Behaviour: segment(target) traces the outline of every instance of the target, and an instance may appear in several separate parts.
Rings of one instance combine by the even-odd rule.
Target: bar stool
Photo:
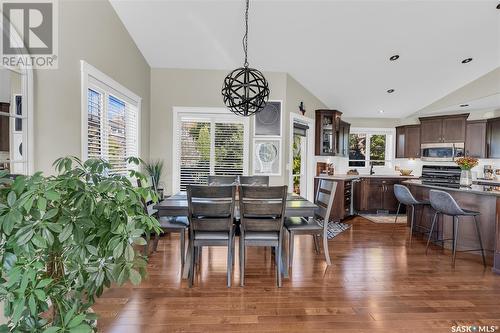
[[[461,208],[453,197],[447,192],[439,190],[430,190],[430,203],[436,212],[434,215],[433,220],[426,247],[426,254],[427,254],[433,231],[439,214],[445,215],[453,217],[453,230],[451,239],[447,239],[437,240],[444,244],[444,241],[451,240],[452,242],[452,249],[453,253],[452,260],[452,266],[455,266],[457,244],[460,216],[468,216],[473,217],[473,219],[481,249],[458,251],[462,252],[481,251],[483,263],[486,267],[486,263],[483,245],[480,232],[479,223],[476,217],[481,214],[478,212]]]
[[[413,231],[415,223],[415,206],[422,206],[422,211],[420,219],[422,219],[425,207],[430,207],[430,202],[425,200],[421,201],[417,200],[412,194],[407,187],[399,184],[394,184],[394,193],[396,197],[399,202],[395,219],[394,223],[393,232],[396,225],[398,216],[400,211],[401,205],[411,206],[412,208],[411,220],[410,231],[409,246],[411,246],[412,240]]]

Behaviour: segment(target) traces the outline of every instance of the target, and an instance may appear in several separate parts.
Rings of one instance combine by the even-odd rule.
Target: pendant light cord
[[[243,48],[245,56],[244,67],[248,67],[249,65],[247,58],[247,56],[248,50],[247,52],[248,46],[248,20],[249,4],[249,0],[246,0],[245,22],[245,34],[243,38]]]

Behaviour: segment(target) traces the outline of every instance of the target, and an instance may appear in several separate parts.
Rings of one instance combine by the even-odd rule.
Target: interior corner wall
[[[149,158],[150,71],[150,67],[133,41],[109,2],[105,0],[90,1],[86,0],[60,0],[59,5],[59,68],[51,70],[36,70],[34,74],[34,134],[35,170],[53,174],[52,162],[59,157],[70,155],[81,156],[81,81],[80,60],[84,60],[141,97],[141,143],[140,152],[142,157]]]

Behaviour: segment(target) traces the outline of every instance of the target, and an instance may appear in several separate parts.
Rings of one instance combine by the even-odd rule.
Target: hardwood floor
[[[188,289],[186,281],[181,281],[177,237],[162,237],[157,252],[151,256],[149,267],[149,278],[138,287],[128,285],[108,289],[93,308],[100,315],[99,326],[103,332],[231,332],[239,331],[262,332],[452,332],[452,325],[487,325],[500,332],[500,275],[493,274],[490,267],[484,269],[476,256],[458,253],[456,267],[452,269],[450,254],[435,247],[425,256],[425,244],[420,236],[415,237],[411,248],[406,247],[407,231],[405,224],[398,224],[391,239],[392,224],[377,224],[358,217],[349,221],[352,227],[328,243],[333,264],[328,269],[321,255],[315,255],[312,237],[296,236],[294,268],[289,279],[284,279],[282,288],[276,288],[270,249],[249,248],[246,269],[246,287],[239,287],[239,272],[237,259],[232,288],[226,288],[226,251],[222,248],[204,249],[201,274],[197,277],[194,288]]]

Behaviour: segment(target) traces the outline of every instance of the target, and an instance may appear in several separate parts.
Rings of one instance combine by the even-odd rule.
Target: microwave
[[[464,143],[435,143],[431,144],[421,144],[421,159],[425,161],[453,161],[457,158],[464,156]]]

